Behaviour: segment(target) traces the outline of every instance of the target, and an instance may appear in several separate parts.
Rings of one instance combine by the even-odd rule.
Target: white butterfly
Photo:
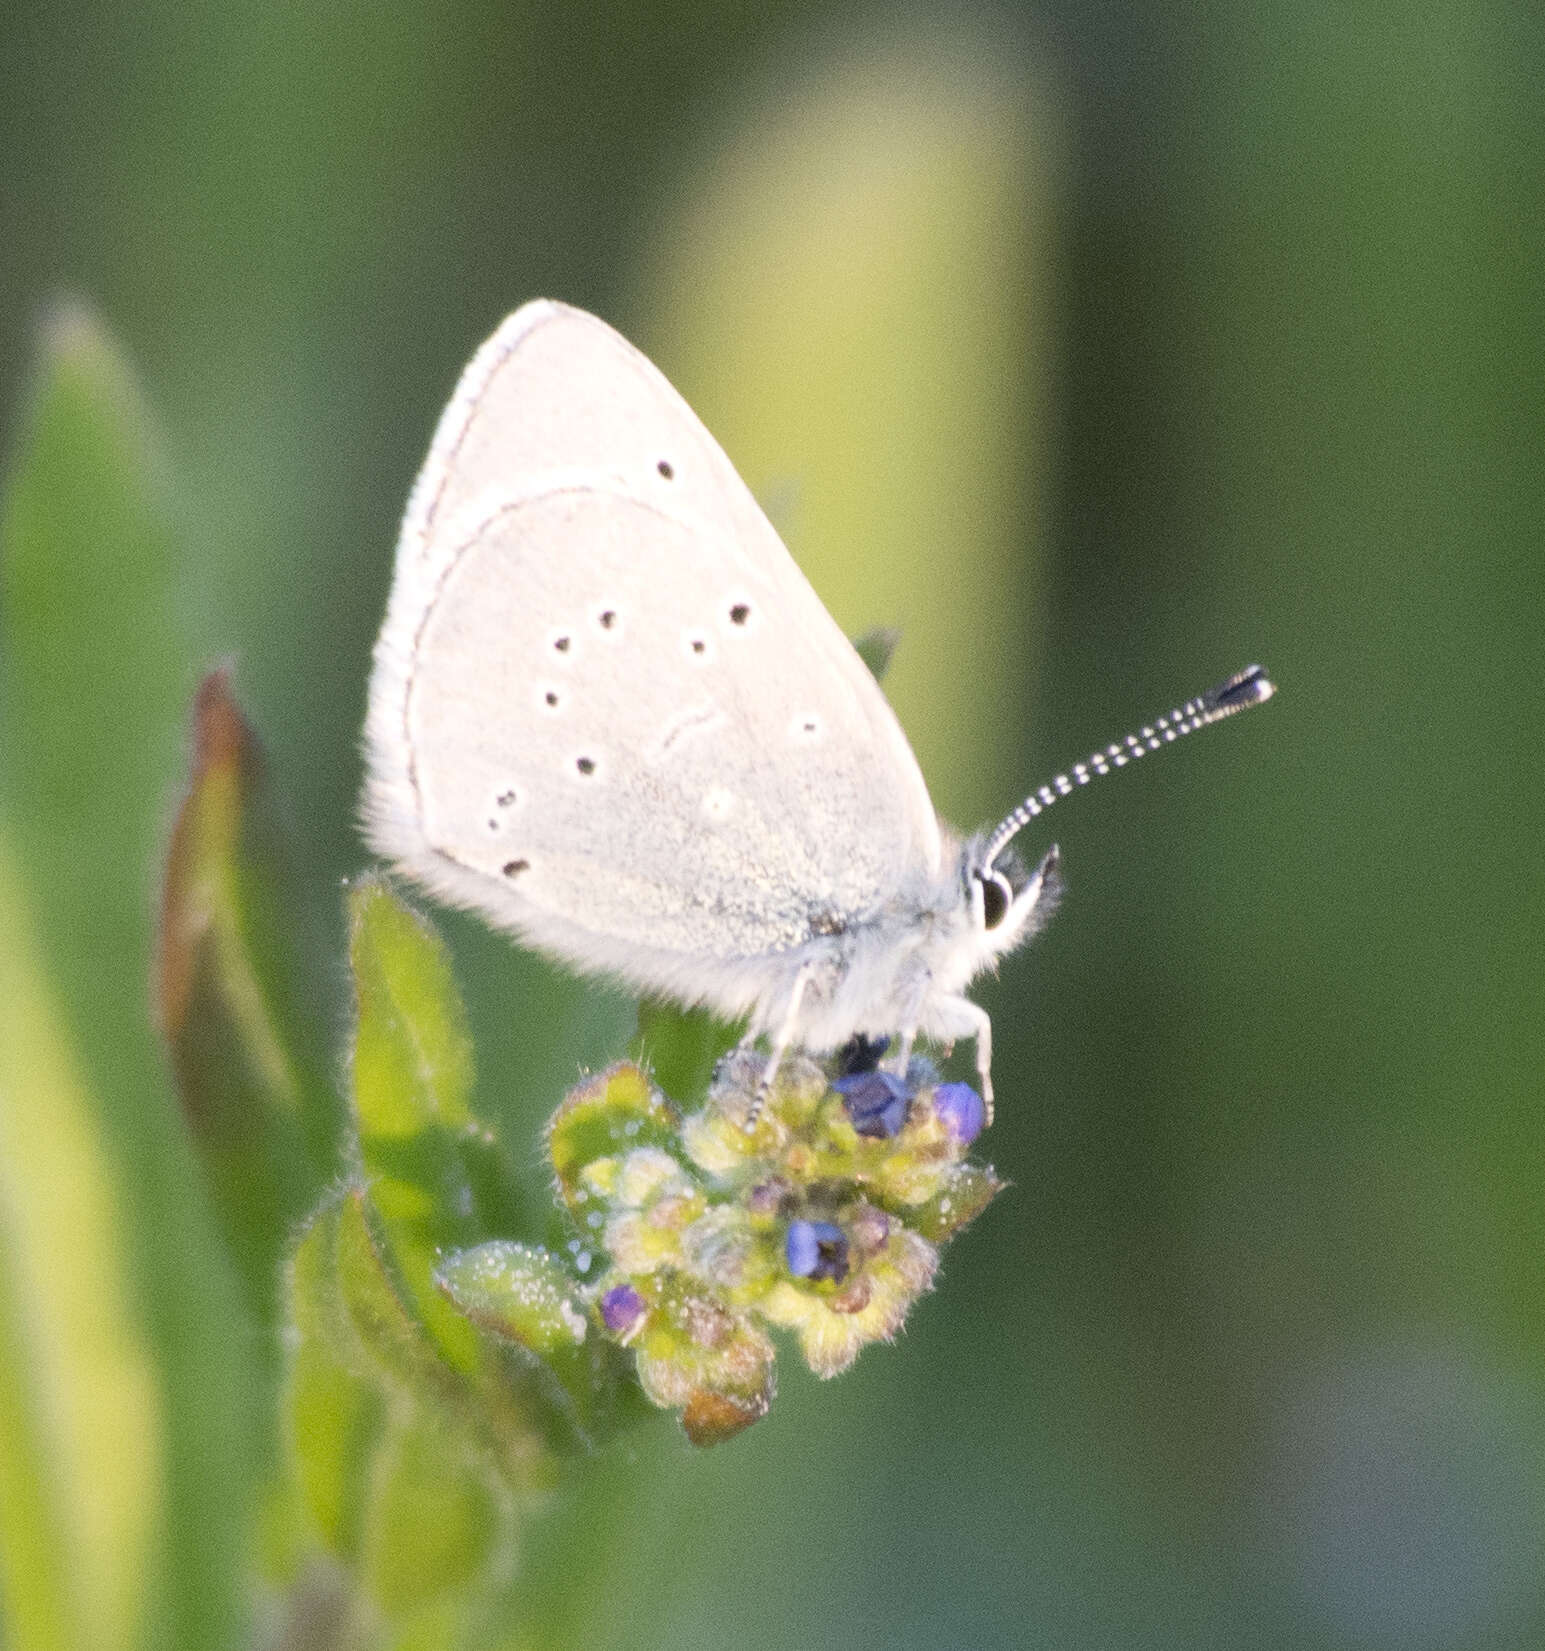
[[[989,1020],[964,994],[969,981],[1032,933],[1053,904],[1056,848],[1028,875],[1005,850],[1018,829],[1063,792],[1181,734],[1270,696],[1272,684],[1254,667],[1040,789],[990,832],[963,841],[938,821],[909,745],[875,680],[822,605],[720,448],[656,367],[599,319],[555,302],[535,301],[512,314],[469,364],[442,418],[407,509],[370,689],[364,821],[373,847],[434,896],[472,910],[577,971],[615,976],[638,991],[749,1020],[747,1039],[770,1038],[769,1079],[788,1047],[826,1053],[857,1036],[900,1036],[894,1060],[903,1071],[915,1038],[974,1038],[984,1098],[991,1105]]]

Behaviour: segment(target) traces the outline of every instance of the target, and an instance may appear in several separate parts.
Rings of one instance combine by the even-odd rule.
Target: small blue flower
[[[967,1084],[959,1082],[940,1084],[934,1092],[933,1103],[935,1112],[953,1138],[965,1146],[971,1144],[981,1132],[985,1124],[985,1109],[981,1096]]]
[[[873,1071],[836,1079],[833,1086],[843,1097],[845,1108],[856,1133],[875,1138],[890,1138],[898,1134],[905,1124],[910,1098],[909,1091],[902,1079],[889,1072]]]
[[[605,1292],[600,1304],[603,1321],[608,1331],[625,1340],[637,1329],[647,1311],[646,1302],[630,1284],[620,1284]]]
[[[789,1224],[786,1242],[786,1255],[789,1271],[794,1276],[839,1281],[846,1277],[848,1270],[848,1241],[840,1227],[828,1222],[797,1220]]]

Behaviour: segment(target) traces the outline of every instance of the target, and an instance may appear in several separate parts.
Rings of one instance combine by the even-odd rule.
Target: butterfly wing
[[[434,893],[470,908],[579,968],[615,971],[642,988],[716,1002],[703,970],[789,950],[862,916],[939,867],[938,825],[910,748],[876,683],[822,605],[718,445],[660,373],[611,329],[585,313],[542,301],[518,310],[472,361],[443,418],[405,518],[388,615],[377,646],[368,724],[367,830],[374,846]]]

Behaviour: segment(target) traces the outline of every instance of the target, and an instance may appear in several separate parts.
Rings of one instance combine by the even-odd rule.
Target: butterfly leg
[[[744,1127],[748,1130],[754,1129],[783,1059],[793,1041],[798,1024],[799,1011],[808,984],[815,970],[815,965],[807,961],[796,973],[790,992],[789,1002],[777,1031],[773,1036],[769,1053]]]
[[[977,1069],[985,1111],[985,1122],[989,1127],[993,1121],[994,1103],[991,1076],[991,1022],[985,1011],[967,998],[948,999],[947,1006],[953,1016],[958,1017],[959,1027],[958,1035],[974,1037]]]
[[[985,1113],[985,1125],[991,1127],[994,1113],[994,1101],[991,1077],[991,1022],[986,1012],[973,1004],[976,1019],[975,1038],[977,1065],[982,1091]]]
[[[913,1027],[901,1032],[896,1053],[886,1062],[887,1068],[899,1076],[905,1077],[910,1061],[916,1037],[916,1029]]]

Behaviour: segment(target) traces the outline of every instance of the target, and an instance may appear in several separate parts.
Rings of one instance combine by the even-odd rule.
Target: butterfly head
[[[1059,849],[1053,845],[1029,872],[1015,851],[1005,846],[989,861],[984,851],[989,844],[980,840],[968,845],[962,858],[962,872],[972,929],[984,958],[992,959],[1014,949],[1036,931],[1053,910],[1061,890]]]
[[[1010,845],[1017,834],[1056,802],[1097,777],[1113,772],[1185,735],[1271,697],[1275,687],[1260,666],[1249,666],[1212,689],[1099,751],[1035,789],[988,834],[967,844],[960,865],[972,934],[982,962],[992,961],[1030,936],[1049,915],[1060,889],[1058,850],[1053,846],[1028,876]]]

